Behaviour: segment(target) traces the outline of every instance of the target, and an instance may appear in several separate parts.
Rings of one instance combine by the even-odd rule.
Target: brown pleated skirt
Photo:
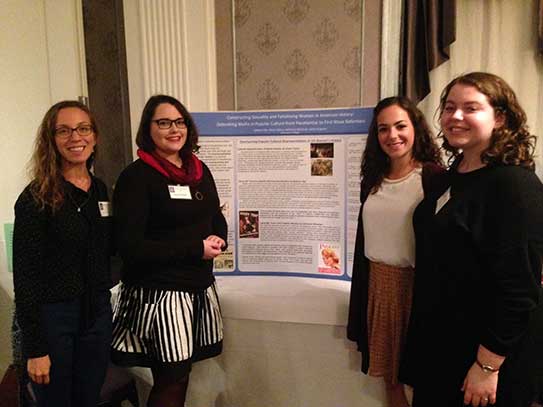
[[[381,377],[394,384],[398,383],[398,375],[401,351],[403,347],[408,326],[411,307],[414,275],[414,269],[410,267],[402,268],[376,263],[370,261],[368,296],[368,312],[367,316],[369,347],[369,375]]]

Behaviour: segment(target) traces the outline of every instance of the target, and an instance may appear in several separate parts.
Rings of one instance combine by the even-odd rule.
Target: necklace
[[[92,181],[89,188],[87,192],[87,196],[85,200],[80,204],[77,204],[77,203],[70,192],[67,194],[69,198],[72,203],[76,208],[78,213],[80,213],[82,208],[84,208],[88,203],[90,199],[92,192],[92,187],[93,189]]]

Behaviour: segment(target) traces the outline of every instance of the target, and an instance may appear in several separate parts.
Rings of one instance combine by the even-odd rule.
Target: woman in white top
[[[411,101],[402,97],[392,97],[381,100],[375,108],[361,165],[361,201],[353,266],[347,337],[358,343],[358,349],[362,354],[362,371],[372,376],[384,377],[389,405],[396,407],[407,407],[408,403],[398,376],[399,364],[410,312],[415,260],[415,246],[412,219],[414,209],[443,170],[440,153],[423,115]]]

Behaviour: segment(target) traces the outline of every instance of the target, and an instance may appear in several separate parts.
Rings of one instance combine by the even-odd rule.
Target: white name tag
[[[108,217],[112,215],[111,207],[111,203],[108,201],[99,201],[98,204],[99,209],[102,217]]]
[[[172,185],[168,185],[168,188],[171,199],[180,199],[191,200],[192,198],[190,191],[190,189],[188,186]]]
[[[449,200],[451,196],[450,193],[450,188],[448,188],[440,197],[437,201],[436,205],[435,214],[437,214]]]

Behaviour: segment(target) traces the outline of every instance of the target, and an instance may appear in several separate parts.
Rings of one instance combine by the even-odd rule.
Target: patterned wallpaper
[[[237,110],[341,107],[360,106],[362,27],[362,0],[234,0],[236,66]]]

